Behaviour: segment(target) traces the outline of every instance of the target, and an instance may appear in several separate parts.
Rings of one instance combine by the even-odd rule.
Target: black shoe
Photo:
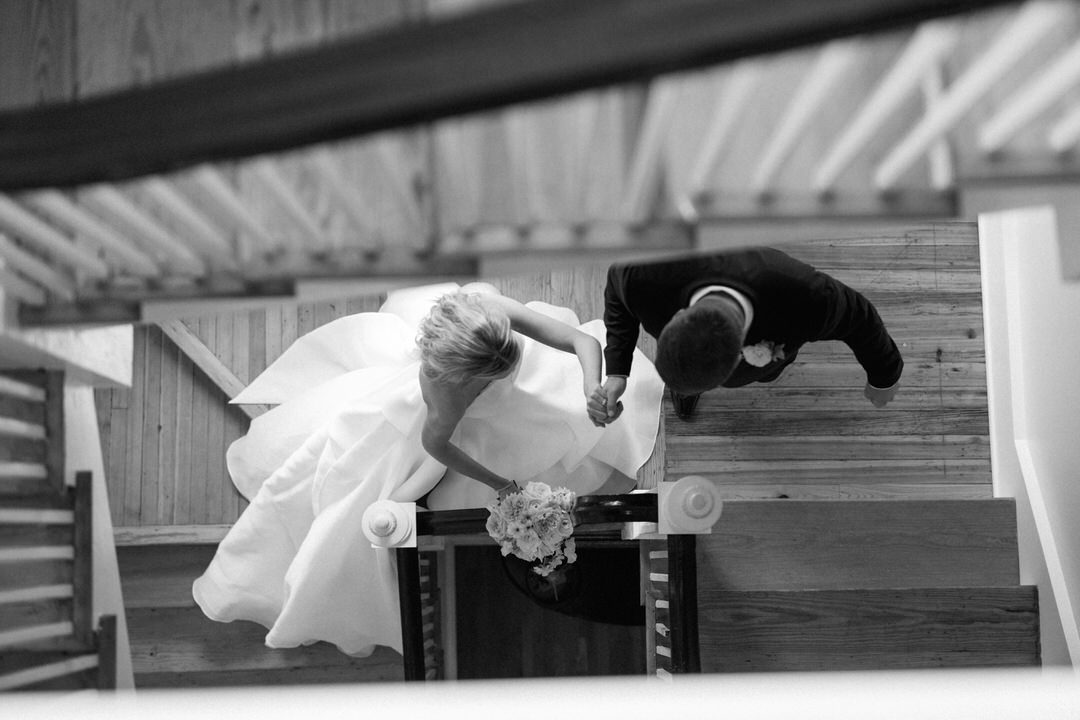
[[[669,388],[669,394],[671,398],[676,415],[683,420],[689,420],[692,416],[700,398],[700,394],[690,395],[682,395]]]

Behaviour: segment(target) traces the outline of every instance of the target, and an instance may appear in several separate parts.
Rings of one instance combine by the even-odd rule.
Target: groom
[[[624,393],[640,326],[657,339],[656,368],[671,392],[677,416],[689,420],[702,392],[721,386],[728,388],[775,380],[794,359],[803,343],[837,339],[847,344],[868,376],[863,395],[880,408],[894,398],[903,367],[902,357],[873,305],[864,296],[835,279],[773,248],[753,248],[682,258],[664,262],[615,264],[609,268],[605,292],[606,380],[589,401],[589,416],[598,423],[611,422],[619,416],[619,398]]]

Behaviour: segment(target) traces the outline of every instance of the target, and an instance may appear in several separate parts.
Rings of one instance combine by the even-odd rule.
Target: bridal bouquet
[[[565,488],[553,489],[545,483],[530,482],[523,491],[512,494],[486,507],[490,513],[486,526],[489,535],[500,544],[503,556],[512,554],[525,561],[543,561],[532,569],[538,575],[547,576],[558,566],[575,562],[577,558],[573,534],[573,519],[571,513],[575,503],[575,493]]]

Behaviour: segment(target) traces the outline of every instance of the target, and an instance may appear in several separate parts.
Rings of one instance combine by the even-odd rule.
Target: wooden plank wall
[[[786,251],[849,284],[874,302],[906,360],[898,398],[886,408],[875,408],[861,396],[865,377],[846,345],[836,341],[806,345],[795,362],[776,383],[705,393],[696,420],[687,423],[668,416],[667,472],[674,475],[702,474],[720,483],[725,496],[743,498],[787,496],[804,498],[983,497],[991,496],[987,407],[977,232],[973,223],[940,223],[857,240],[817,240],[784,247]]]

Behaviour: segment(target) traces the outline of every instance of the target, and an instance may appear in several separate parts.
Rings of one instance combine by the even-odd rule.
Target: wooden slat
[[[310,213],[298,199],[295,192],[288,184],[272,160],[260,159],[251,164],[250,169],[268,190],[276,202],[289,218],[315,248],[322,248],[327,245],[325,234]]]
[[[925,71],[956,45],[959,35],[959,28],[949,23],[927,23],[919,27],[901,54],[827,152],[814,172],[813,187],[819,192],[826,192],[832,189],[838,177],[874,137],[878,130],[909,94],[915,90]]]
[[[894,188],[901,176],[942,134],[946,132],[987,92],[993,87],[1014,63],[1061,24],[1070,22],[1072,9],[1068,4],[1046,3],[1030,3],[1022,6],[1013,21],[987,45],[984,51],[952,84],[946,95],[930,114],[925,115],[881,161],[874,172],[874,184],[880,191]]]
[[[74,512],[67,510],[43,509],[14,509],[5,507],[0,509],[0,524],[72,524],[74,520]]]
[[[21,478],[45,480],[50,476],[47,467],[42,463],[0,462],[0,478]]]
[[[695,199],[707,186],[731,137],[734,124],[739,115],[743,111],[752,91],[762,77],[762,67],[757,63],[740,63],[732,70],[719,97],[715,115],[712,119],[697,162],[692,171],[688,185],[688,193],[691,199]]]
[[[650,90],[646,112],[633,154],[627,182],[620,217],[632,224],[640,223],[650,218],[657,199],[657,193],[662,175],[661,155],[667,131],[684,91],[685,82],[680,79],[661,79],[654,82]]]
[[[0,267],[0,286],[6,296],[24,303],[32,305],[41,305],[45,303],[47,297],[43,289],[20,275]]]
[[[94,243],[103,249],[109,259],[119,261],[127,271],[138,275],[151,276],[160,274],[160,270],[151,258],[136,247],[134,243],[121,235],[118,231],[105,225],[70,201],[65,195],[54,189],[22,194],[19,199],[39,213],[47,217],[55,223]]]
[[[0,690],[10,690],[85,671],[98,667],[99,660],[97,655],[92,654],[79,656],[65,660],[41,665],[0,676]]]
[[[1069,90],[1080,81],[1080,42],[1076,42],[1040,71],[1038,77],[1022,87],[1014,94],[1004,100],[1001,109],[978,129],[978,148],[985,153],[998,152],[1031,121],[1054,104],[1061,101]]]
[[[142,181],[139,188],[184,226],[185,238],[197,242],[203,252],[215,260],[215,269],[235,269],[231,244],[228,239],[181,194],[168,182],[159,176]]]
[[[205,199],[211,202],[237,225],[259,242],[262,248],[267,249],[275,247],[277,242],[258,220],[248,210],[233,188],[217,169],[207,165],[202,165],[192,170],[187,176],[203,193]]]
[[[46,255],[94,278],[103,278],[109,274],[108,266],[94,255],[76,244],[52,227],[24,209],[7,196],[0,194],[0,228],[34,246]]]
[[[47,436],[43,425],[16,420],[8,418],[0,417],[0,434],[37,439],[43,439]]]
[[[202,275],[206,270],[205,264],[182,242],[115,188],[104,185],[97,185],[81,190],[80,202],[91,207],[98,214],[117,224],[135,240],[143,244],[143,248],[169,269],[181,274]]]
[[[72,584],[56,584],[13,589],[0,591],[0,604],[31,602],[72,598],[74,593]]]
[[[792,500],[725,502],[722,518],[711,534],[698,538],[698,582],[701,592],[744,590],[845,589],[1006,586],[1019,583],[1015,510],[1013,500],[959,501],[932,500],[866,501],[845,500],[834,502]]]
[[[71,185],[162,172],[195,162],[278,151],[296,145],[413,124],[462,113],[652,77],[656,75],[887,28],[901,27],[929,18],[999,4],[991,0],[830,0],[816,3],[812,11],[798,1],[758,8],[734,2],[607,0],[583,4],[567,0],[514,3],[326,46],[322,49],[98,98],[73,107],[37,108],[0,117],[0,189]],[[197,118],[174,110],[186,107],[201,107]]]
[[[699,605],[703,672],[722,672],[909,668],[1038,665],[1039,643],[1037,600],[1034,586],[998,588],[971,588],[792,591],[760,591],[703,593]]]
[[[196,525],[150,525],[114,528],[114,541],[118,547],[172,545],[215,545],[221,541],[232,526],[228,524],[209,525],[204,523]]]
[[[117,688],[118,642],[118,625],[116,615],[110,615],[101,616],[97,636],[98,658],[99,665],[97,688],[100,690],[113,689]]]
[[[818,111],[827,100],[834,87],[859,57],[860,46],[854,41],[834,41],[823,48],[792,98],[765,146],[751,179],[751,189],[758,194],[768,193],[772,189],[775,177],[781,169],[783,163]]]
[[[62,299],[71,300],[75,298],[75,284],[72,278],[68,277],[57,271],[37,257],[23,250],[4,235],[0,234],[0,257],[13,268],[19,271]]]
[[[4,631],[0,631],[0,648],[16,646],[69,635],[73,632],[73,626],[71,622],[58,622]]]
[[[0,563],[15,563],[50,560],[71,560],[75,557],[71,546],[56,546],[53,547],[0,548]]]

